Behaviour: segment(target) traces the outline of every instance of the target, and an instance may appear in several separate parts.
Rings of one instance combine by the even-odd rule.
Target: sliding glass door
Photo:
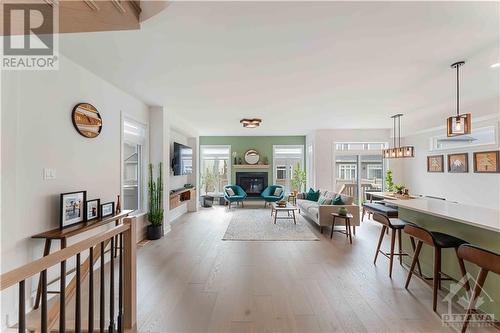
[[[354,197],[356,203],[363,203],[366,199],[366,192],[379,192],[383,191],[384,183],[384,162],[382,154],[383,143],[337,143],[335,146],[335,170],[336,192],[341,192],[347,195]]]
[[[273,173],[273,180],[274,184],[280,185],[284,186],[286,193],[290,193],[293,190],[292,185],[292,179],[295,169],[299,167],[302,169],[304,168],[304,147],[301,145],[275,145],[273,148],[273,164],[274,168]]]

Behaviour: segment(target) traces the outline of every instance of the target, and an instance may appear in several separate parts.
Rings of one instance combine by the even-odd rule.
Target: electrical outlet
[[[51,180],[56,179],[56,170],[54,169],[48,168],[44,168],[43,171],[43,179],[46,180]]]

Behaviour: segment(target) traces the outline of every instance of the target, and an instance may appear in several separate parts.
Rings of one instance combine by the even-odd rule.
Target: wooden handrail
[[[76,255],[86,250],[131,228],[130,224],[126,223],[115,227],[101,234],[89,238],[79,242],[66,248],[53,253],[20,267],[6,273],[0,275],[0,291],[29,278]]]

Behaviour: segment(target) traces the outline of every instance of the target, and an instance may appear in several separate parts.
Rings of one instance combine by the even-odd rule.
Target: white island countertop
[[[402,208],[419,212],[431,215],[445,219],[451,220],[488,230],[500,233],[500,210],[489,208],[469,205],[442,200],[427,198],[417,198],[402,200],[398,199],[394,200],[384,200],[391,204]]]

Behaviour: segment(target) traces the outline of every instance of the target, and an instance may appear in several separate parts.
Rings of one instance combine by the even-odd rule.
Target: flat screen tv
[[[174,176],[181,175],[187,175],[192,173],[192,163],[193,157],[192,148],[181,144],[174,141],[174,149],[172,163],[172,168]]]

